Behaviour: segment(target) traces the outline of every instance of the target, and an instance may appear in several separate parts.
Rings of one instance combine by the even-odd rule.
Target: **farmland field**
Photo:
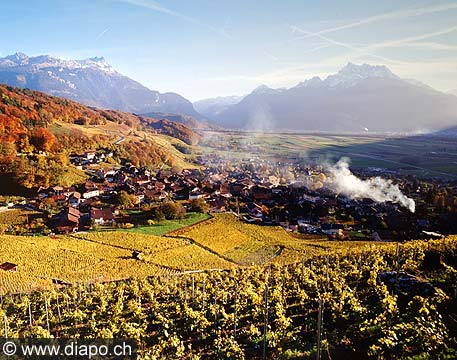
[[[185,270],[219,268],[231,268],[232,264],[188,241],[177,239],[119,232],[104,232],[100,233],[80,234],[72,236],[61,236],[53,238],[41,236],[33,237],[0,235],[0,263],[8,262],[18,264],[18,273],[0,271],[0,293],[24,291],[39,287],[49,287],[54,279],[60,280],[71,283],[79,282],[108,281],[136,277],[140,278],[150,276],[172,274]],[[135,260],[132,256],[133,250],[137,250],[145,254],[143,260]]]
[[[457,178],[457,143],[454,139],[435,136],[424,136],[394,137],[375,135],[287,134],[276,133],[219,132],[212,131],[209,135],[203,148],[204,153],[211,154],[215,152],[230,158],[249,158],[261,156],[277,160],[308,161],[320,163],[327,161],[335,161],[342,157],[350,157],[353,168],[363,168],[372,167],[395,170],[403,174],[412,174],[427,177],[438,176],[452,179]]]
[[[7,225],[17,225],[26,223],[33,219],[39,218],[43,218],[43,214],[41,212],[35,211],[15,209],[11,209],[0,212],[0,224]]]
[[[323,335],[322,345],[326,355],[323,359],[455,359],[455,318],[456,314],[455,283],[457,272],[452,265],[456,262],[456,238],[452,236],[446,239],[426,241],[412,241],[356,254],[331,254],[288,265],[260,266],[219,271],[153,277],[138,281],[134,279],[91,286],[70,286],[61,291],[56,289],[3,296],[0,309],[5,337],[12,339],[26,336],[78,339],[106,337],[123,339],[127,336],[138,344],[138,359],[261,359],[316,359],[316,334],[321,331]],[[10,276],[9,281],[23,281],[18,273]],[[395,285],[391,276],[394,272],[399,275]],[[263,342],[266,356],[260,356]]]

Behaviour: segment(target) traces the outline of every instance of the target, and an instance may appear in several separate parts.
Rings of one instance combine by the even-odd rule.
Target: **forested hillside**
[[[0,170],[3,175],[11,175],[17,184],[30,188],[58,184],[69,167],[68,155],[74,152],[92,151],[101,147],[110,148],[115,154],[114,158],[120,161],[134,159],[138,166],[154,166],[164,163],[170,166],[174,165],[174,158],[163,144],[157,144],[151,136],[155,134],[169,135],[190,145],[198,144],[199,136],[184,125],[165,120],[159,120],[116,111],[94,109],[66,99],[50,96],[39,92],[0,85]]]

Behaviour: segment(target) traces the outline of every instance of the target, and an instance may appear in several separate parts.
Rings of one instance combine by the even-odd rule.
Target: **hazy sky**
[[[255,0],[88,0],[72,1],[46,0],[34,1],[0,1],[1,56],[21,51],[29,55],[49,54],[61,57],[78,59],[102,55],[120,72],[155,90],[177,92],[192,100],[221,95],[245,94],[262,83],[272,87],[289,87],[314,75],[325,76],[338,70],[349,61],[359,63],[384,64],[401,77],[414,78],[443,91],[457,88],[457,1],[411,0],[355,1]]]

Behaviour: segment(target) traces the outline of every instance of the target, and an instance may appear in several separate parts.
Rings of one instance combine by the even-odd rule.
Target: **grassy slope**
[[[123,231],[141,234],[160,236],[172,231],[182,228],[207,219],[210,217],[206,214],[196,213],[187,213],[185,219],[181,220],[164,220],[163,222],[148,226],[140,226],[130,229]]]
[[[182,168],[195,168],[196,166],[190,162],[193,158],[192,155],[186,155],[177,150],[174,145],[188,146],[182,141],[173,137],[161,134],[154,134],[150,132],[137,130],[133,131],[127,126],[123,124],[117,124],[109,121],[107,124],[101,125],[77,125],[69,123],[57,123],[52,126],[52,132],[69,133],[72,129],[76,129],[88,136],[101,135],[109,135],[114,139],[113,141],[123,138],[127,141],[141,141],[145,138],[152,140],[159,148],[162,148],[175,159],[176,166]]]

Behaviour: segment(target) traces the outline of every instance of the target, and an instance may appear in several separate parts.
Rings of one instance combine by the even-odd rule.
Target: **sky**
[[[262,84],[272,87],[291,87],[304,80],[317,75],[323,77],[336,72],[348,62],[386,65],[399,76],[418,80],[441,91],[457,90],[457,1],[423,0],[363,0],[357,1],[259,0],[65,0],[15,1],[0,1],[0,57],[21,51],[30,56],[45,54],[71,59],[80,59],[102,55],[117,71],[138,81],[149,88],[163,92],[176,92],[193,101],[209,97],[246,94]]]

